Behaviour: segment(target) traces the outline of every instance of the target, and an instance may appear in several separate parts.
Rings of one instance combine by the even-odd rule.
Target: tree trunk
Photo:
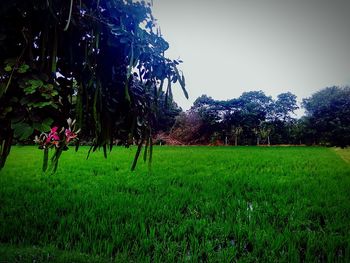
[[[257,137],[257,146],[259,146],[259,137]]]
[[[238,142],[238,136],[235,136],[235,146],[237,146]]]
[[[12,129],[11,128],[11,124],[8,120],[7,125],[7,130],[6,130],[4,138],[1,139],[0,144],[1,142],[0,149],[0,170],[4,167],[6,160],[10,152],[12,144],[13,136],[14,133]]]
[[[270,139],[269,134],[267,138],[268,142],[268,146],[270,146]]]

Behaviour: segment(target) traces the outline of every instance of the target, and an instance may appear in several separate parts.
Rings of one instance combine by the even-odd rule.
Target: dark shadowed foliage
[[[303,105],[307,112],[307,116],[305,121],[310,139],[317,143],[327,144],[344,147],[350,145],[350,87],[338,87],[334,86],[323,89],[321,91],[317,92],[310,97],[303,100]]]
[[[184,77],[176,66],[183,61],[167,59],[163,54],[170,46],[162,37],[153,17],[149,3],[117,0],[88,1],[30,0],[15,1],[2,0],[0,10],[1,23],[0,30],[0,143],[1,150],[0,167],[3,167],[14,138],[18,140],[26,140],[36,134],[49,131],[52,126],[63,126],[68,117],[77,118],[77,127],[82,129],[80,136],[83,140],[93,140],[92,151],[102,147],[106,156],[116,139],[125,146],[133,142],[139,146],[133,166],[134,168],[143,144],[151,145],[152,129],[160,94],[164,94],[163,99],[168,100],[172,98],[172,83],[179,82],[187,98]],[[151,147],[145,147],[150,150],[147,156],[151,159],[152,154]],[[59,154],[63,150],[58,147],[55,154]],[[165,83],[166,89],[162,91]]]

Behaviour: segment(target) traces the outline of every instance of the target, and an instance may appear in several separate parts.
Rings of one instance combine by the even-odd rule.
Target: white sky
[[[164,38],[169,42],[170,47],[165,56],[175,59],[180,57],[184,62],[181,67],[185,74],[187,89],[191,98],[187,101],[183,96],[179,87],[174,89],[175,101],[185,110],[189,109],[195,99],[203,94],[222,100],[239,97],[244,91],[263,90],[265,94],[275,97],[280,93],[289,91],[298,96],[298,100],[309,96],[316,91],[328,86],[350,84],[350,0],[210,0],[153,0],[153,14],[158,21]]]

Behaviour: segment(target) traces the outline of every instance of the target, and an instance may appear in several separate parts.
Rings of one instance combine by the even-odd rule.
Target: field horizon
[[[245,146],[234,147],[226,146],[155,146],[151,171],[141,157],[135,171],[131,173],[130,168],[137,147],[125,148],[115,147],[105,160],[102,153],[94,153],[86,160],[89,147],[82,147],[76,154],[73,147],[62,155],[57,172],[53,174],[41,172],[42,152],[33,146],[15,146],[11,151],[6,165],[0,174],[0,258],[5,262],[121,262],[283,262],[350,262],[350,179],[349,150],[318,147],[280,146],[261,147]]]

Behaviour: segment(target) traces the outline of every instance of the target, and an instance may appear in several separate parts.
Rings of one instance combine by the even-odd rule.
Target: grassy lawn
[[[135,149],[114,148],[108,159],[104,161],[102,152],[93,154],[86,160],[88,148],[81,148],[76,154],[73,149],[63,154],[56,174],[50,175],[41,173],[42,152],[34,147],[14,147],[4,168],[0,173],[0,262],[175,262],[300,262],[350,262],[350,166],[335,150],[324,148],[299,147],[155,147],[152,173],[148,172],[147,165],[140,162],[135,172],[129,171]]]
[[[349,163],[350,165],[350,148],[340,149],[342,148],[334,148],[335,151],[344,161]]]

